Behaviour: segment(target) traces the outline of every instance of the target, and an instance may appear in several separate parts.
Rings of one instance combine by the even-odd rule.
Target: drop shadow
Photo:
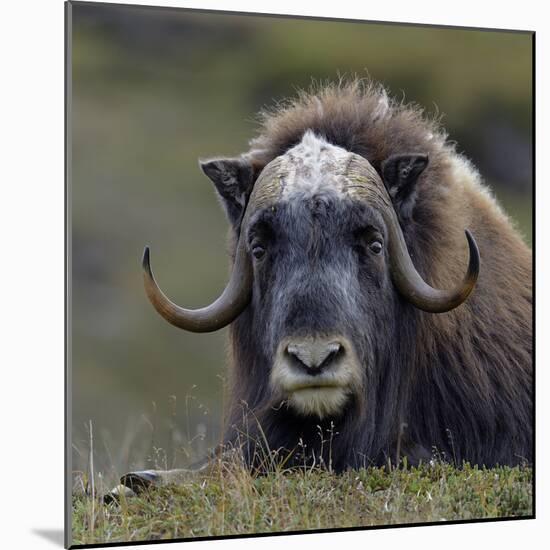
[[[60,547],[64,547],[64,529],[33,529],[33,533],[37,535],[50,542],[51,542]]]

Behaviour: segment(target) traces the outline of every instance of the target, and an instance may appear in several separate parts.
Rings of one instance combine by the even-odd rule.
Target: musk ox
[[[186,310],[170,302],[154,281],[146,248],[143,261],[146,292],[155,309],[173,325],[195,332],[213,331],[230,324],[231,385],[225,442],[241,446],[248,465],[260,467],[265,448],[276,451],[287,465],[328,464],[335,471],[407,458],[409,464],[429,459],[433,452],[458,464],[511,465],[532,460],[532,263],[530,251],[469,161],[457,152],[438,122],[427,118],[420,108],[389,99],[383,87],[359,81],[323,86],[263,114],[261,128],[249,151],[237,158],[219,158],[200,163],[203,171],[213,182],[230,221],[232,271],[227,287],[213,304],[200,310]],[[178,472],[136,472],[122,478],[126,485],[177,479]]]

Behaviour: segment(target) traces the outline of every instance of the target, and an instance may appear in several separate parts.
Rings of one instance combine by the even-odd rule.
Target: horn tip
[[[465,228],[465,234],[468,242],[470,253],[469,275],[472,280],[474,285],[479,274],[481,261],[479,249],[475,240],[473,236],[469,230]]]
[[[142,266],[145,271],[150,272],[150,250],[149,246],[145,246],[143,253],[142,262]]]
[[[479,250],[476,242],[473,236],[469,230],[465,228],[465,234],[470,248],[474,253],[475,251],[475,255],[479,257]]]

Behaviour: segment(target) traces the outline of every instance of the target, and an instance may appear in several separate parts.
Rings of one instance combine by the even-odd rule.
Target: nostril
[[[342,347],[339,343],[331,343],[327,349],[328,353],[326,355],[322,360],[318,368],[320,369],[329,364],[341,353]]]
[[[291,344],[286,347],[286,353],[291,362],[296,366],[308,369],[309,367],[308,363],[309,363],[308,359],[303,351],[299,345]]]
[[[342,354],[344,350],[342,345],[338,342],[325,342],[313,341],[311,342],[297,342],[289,344],[286,349],[286,353],[295,365],[304,369],[310,374],[317,374],[330,365]]]

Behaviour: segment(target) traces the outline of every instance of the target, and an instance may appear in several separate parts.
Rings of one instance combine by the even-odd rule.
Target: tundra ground
[[[372,468],[350,471],[337,475],[324,470],[276,471],[268,475],[253,476],[241,466],[221,467],[206,474],[199,474],[183,486],[169,486],[152,490],[138,497],[122,500],[119,505],[103,504],[102,500],[82,493],[73,497],[72,544],[77,545],[117,542],[300,531],[339,528],[494,518],[526,517],[532,515],[532,470],[528,467],[482,469],[466,465],[458,469],[444,462],[413,468]]]

